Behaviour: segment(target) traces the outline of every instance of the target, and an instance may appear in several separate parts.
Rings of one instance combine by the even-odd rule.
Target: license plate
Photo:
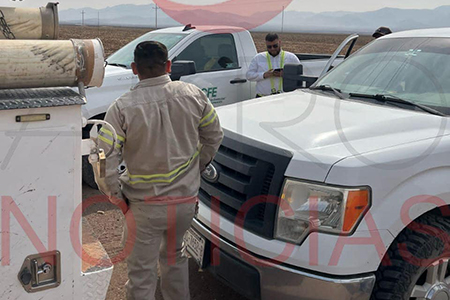
[[[205,239],[198,234],[197,232],[192,229],[189,229],[186,233],[184,240],[186,244],[188,253],[196,260],[200,267],[203,265],[203,261],[205,246]]]

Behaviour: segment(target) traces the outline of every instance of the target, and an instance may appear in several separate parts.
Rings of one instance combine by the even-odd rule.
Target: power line
[[[82,26],[84,26],[84,19],[85,11],[83,10],[81,11],[82,19]]]
[[[161,8],[157,7],[159,6],[155,4],[155,5],[156,6],[151,8],[155,10],[155,29],[158,29],[158,25],[157,21],[158,15],[158,10]]]
[[[100,35],[100,13],[98,10],[98,25],[97,23],[98,27],[98,35]]]

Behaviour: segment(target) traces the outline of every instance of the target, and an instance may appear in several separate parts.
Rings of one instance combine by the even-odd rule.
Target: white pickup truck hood
[[[105,79],[117,76],[126,75],[132,76],[133,74],[131,69],[126,69],[122,67],[116,66],[106,66],[105,71]]]
[[[297,91],[264,98],[259,98],[240,103],[218,108],[218,113],[223,128],[249,138],[291,151],[293,158],[286,172],[286,176],[320,181],[324,181],[332,165],[344,158],[420,140],[430,139],[430,145],[436,137],[450,132],[447,123],[447,119],[430,114],[392,107],[347,100],[342,100],[324,95],[323,93],[297,90]]]

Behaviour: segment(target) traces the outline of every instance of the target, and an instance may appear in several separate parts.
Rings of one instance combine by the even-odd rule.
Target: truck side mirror
[[[170,78],[174,81],[180,80],[181,77],[189,75],[196,74],[196,66],[194,61],[183,61],[179,60],[181,61],[176,61],[172,63]]]
[[[311,86],[318,78],[313,76],[307,76],[303,75],[303,66],[300,64],[285,64],[283,71],[283,91],[288,92],[293,91],[299,88],[307,88]]]

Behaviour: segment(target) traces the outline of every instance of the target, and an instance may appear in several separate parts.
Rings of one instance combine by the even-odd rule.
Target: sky
[[[313,12],[336,11],[370,11],[380,9],[386,7],[402,8],[407,9],[433,9],[437,7],[450,4],[450,0],[317,0],[313,1],[307,0],[292,0],[291,4],[285,9],[292,10]],[[123,4],[151,4],[152,0],[60,0],[54,0],[54,2],[60,2],[59,9],[62,10],[73,8],[91,7],[96,9]],[[6,6],[11,7],[31,7],[36,8],[40,6],[45,6],[48,0],[0,0],[0,7]],[[184,4],[205,5],[226,2],[222,0],[171,0],[174,2]],[[270,0],[255,0],[255,4],[263,5]],[[273,0],[273,4],[279,2],[278,0]],[[237,2],[240,0],[233,0]]]

